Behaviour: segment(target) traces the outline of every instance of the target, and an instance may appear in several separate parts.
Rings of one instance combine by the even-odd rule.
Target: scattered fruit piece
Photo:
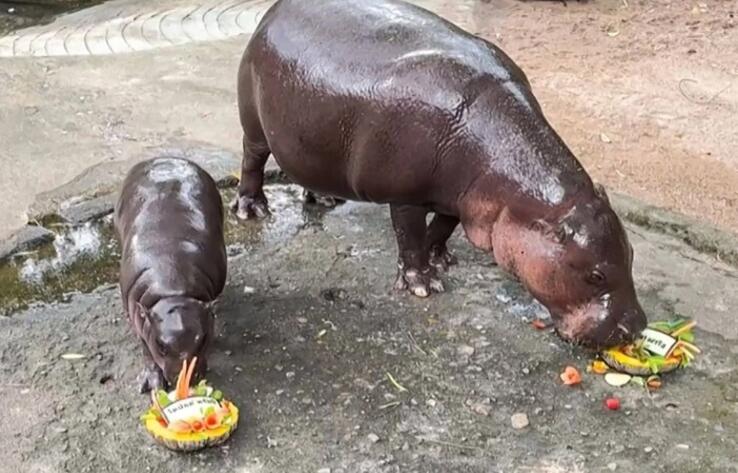
[[[646,385],[649,389],[650,390],[656,390],[662,387],[662,382],[659,376],[655,376],[650,376],[646,381]]]
[[[620,406],[620,402],[618,398],[614,397],[613,397],[605,399],[605,403],[606,407],[610,410],[619,410]]]
[[[567,366],[564,371],[564,372],[559,375],[565,385],[575,385],[581,383],[581,376],[577,369],[571,366]]]
[[[621,387],[627,384],[631,381],[632,377],[630,374],[612,372],[605,374],[605,381],[612,386]]]
[[[531,326],[538,330],[543,330],[547,328],[547,324],[540,319],[536,319],[531,322]]]
[[[590,368],[591,371],[597,374],[605,374],[609,369],[609,368],[606,363],[600,360],[596,360],[591,363]]]

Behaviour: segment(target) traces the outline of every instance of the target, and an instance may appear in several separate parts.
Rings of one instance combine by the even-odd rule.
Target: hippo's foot
[[[271,214],[268,207],[268,203],[265,196],[251,197],[241,195],[237,197],[231,204],[231,209],[240,220],[261,219],[266,217]]]
[[[153,390],[166,388],[167,384],[163,373],[159,367],[153,364],[151,364],[146,366],[138,376],[139,389],[142,394]]]
[[[445,291],[443,283],[437,276],[435,268],[431,266],[424,271],[410,268],[408,269],[399,268],[397,280],[394,285],[394,289],[398,291],[402,291],[406,290],[418,297],[426,298],[433,292],[438,293]]]
[[[336,197],[316,194],[308,190],[304,190],[304,197],[305,203],[317,205],[328,208],[333,208],[341,204],[345,203],[345,200]]]
[[[457,264],[458,260],[447,248],[443,247],[435,247],[431,249],[429,256],[430,260],[430,264],[435,267],[437,271],[447,271],[449,267]]]

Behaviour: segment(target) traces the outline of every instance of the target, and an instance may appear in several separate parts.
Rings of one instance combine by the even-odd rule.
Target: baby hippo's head
[[[178,296],[164,298],[159,301],[148,311],[139,305],[139,310],[146,321],[142,335],[154,361],[161,371],[168,385],[176,385],[177,377],[182,367],[182,362],[197,357],[198,361],[194,378],[201,378],[204,374],[207,367],[206,358],[208,346],[213,332],[214,316],[207,306],[202,302],[196,299]]]

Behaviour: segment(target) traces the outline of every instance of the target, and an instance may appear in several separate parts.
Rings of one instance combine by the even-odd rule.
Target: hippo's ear
[[[562,244],[566,239],[567,234],[565,226],[563,223],[553,224],[542,219],[532,221],[530,227],[533,231],[537,232],[558,243]]]
[[[609,198],[603,185],[599,183],[594,183],[594,190],[596,195],[605,202],[609,203]]]

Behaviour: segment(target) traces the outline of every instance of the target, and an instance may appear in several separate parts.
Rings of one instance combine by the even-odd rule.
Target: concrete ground
[[[452,244],[462,263],[446,274],[447,293],[424,301],[391,292],[396,256],[386,208],[352,203],[327,211],[301,205],[298,188],[278,181],[274,170],[269,192],[275,216],[263,223],[229,224],[230,281],[217,307],[218,329],[209,378],[243,409],[243,423],[226,446],[193,455],[176,455],[153,445],[136,421],[148,399],[135,393],[135,377],[140,367],[139,349],[123,318],[115,283],[117,249],[106,216],[121,177],[133,162],[168,148],[204,163],[231,196],[239,139],[235,100],[235,71],[250,22],[268,2],[172,0],[155,2],[116,0],[11,37],[1,41],[0,76],[0,187],[6,191],[0,213],[0,233],[7,234],[31,217],[52,230],[33,237],[48,243],[0,263],[0,413],[4,414],[0,472],[222,471],[227,472],[588,472],[593,471],[738,472],[738,333],[734,314],[738,301],[735,239],[631,200],[616,198],[616,207],[627,220],[636,255],[635,274],[638,291],[651,320],[682,314],[698,320],[697,340],[704,352],[693,366],[665,378],[665,387],[651,394],[635,386],[614,389],[590,374],[579,388],[562,387],[557,375],[570,363],[583,371],[592,354],[530,327],[529,320],[546,314],[515,284],[457,235]],[[730,69],[735,32],[729,3],[603,1],[582,3],[490,1],[429,1],[419,2],[500,43],[525,67],[552,121],[594,175],[611,187],[733,230],[738,229],[735,147],[736,71]],[[46,56],[61,49],[78,47],[80,36],[91,54]],[[608,412],[601,403],[610,394],[622,398],[623,410]],[[513,429],[511,417],[524,412],[529,426]],[[141,35],[121,44],[127,24]],[[85,355],[80,361],[60,358],[67,352]],[[407,390],[389,383],[389,373]]]
[[[698,253],[676,239],[630,225],[636,256],[637,288],[649,316],[658,319],[681,313],[699,320],[698,343],[705,353],[685,371],[664,377],[665,387],[651,395],[635,385],[612,389],[599,376],[585,375],[581,387],[563,387],[558,376],[565,366],[574,365],[583,372],[592,354],[564,343],[551,333],[534,330],[527,321],[543,314],[521,289],[458,236],[452,245],[462,262],[445,276],[449,292],[424,301],[390,291],[395,269],[395,248],[386,208],[352,203],[327,212],[301,206],[298,187],[272,184],[268,191],[276,214],[269,221],[241,226],[230,220],[230,281],[216,308],[218,332],[208,377],[242,407],[242,425],[225,447],[191,455],[174,454],[152,444],[136,420],[149,401],[136,392],[135,376],[140,368],[140,351],[122,316],[117,288],[110,286],[19,312],[0,320],[1,408],[8,428],[0,440],[3,459],[0,471],[48,472],[201,471],[246,472],[595,472],[599,471],[736,472],[738,463],[738,331],[734,323],[738,270]],[[612,394],[622,399],[622,411],[606,411],[602,401]],[[511,416],[526,413],[530,425],[519,430],[512,427]],[[85,355],[81,361],[62,360],[65,352]],[[402,392],[389,381],[389,373],[408,391]]]

